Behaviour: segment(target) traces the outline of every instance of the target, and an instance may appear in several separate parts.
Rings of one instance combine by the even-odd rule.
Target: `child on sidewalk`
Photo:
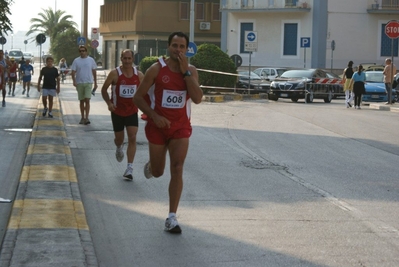
[[[53,118],[52,110],[53,104],[53,99],[60,91],[60,80],[58,70],[53,66],[54,60],[50,55],[46,59],[46,66],[42,68],[39,75],[38,84],[37,88],[39,93],[41,90],[41,82],[43,77],[42,96],[42,100],[44,108],[42,115],[45,117],[48,110],[48,117]],[[47,109],[47,96],[49,100],[49,104]]]

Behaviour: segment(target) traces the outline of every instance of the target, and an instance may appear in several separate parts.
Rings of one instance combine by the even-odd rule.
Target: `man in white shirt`
[[[97,90],[97,79],[96,72],[97,66],[93,58],[89,57],[85,46],[81,45],[79,48],[80,57],[75,58],[72,64],[71,68],[72,72],[71,73],[73,84],[76,88],[78,93],[78,98],[80,102],[80,106],[81,118],[79,124],[83,124],[87,125],[90,124],[89,116],[90,108],[90,104],[91,94],[92,88]]]

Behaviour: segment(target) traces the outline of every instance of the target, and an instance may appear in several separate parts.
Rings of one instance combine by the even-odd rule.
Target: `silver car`
[[[25,61],[27,59],[29,59],[32,64],[34,64],[34,55],[30,52],[25,52],[23,53]]]
[[[289,69],[284,68],[268,67],[261,67],[263,68],[258,68],[253,71],[256,74],[265,80],[272,81],[276,78],[281,76],[284,72],[288,70]]]

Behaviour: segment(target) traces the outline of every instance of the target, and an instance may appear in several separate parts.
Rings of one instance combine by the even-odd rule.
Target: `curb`
[[[392,106],[395,104],[370,104],[369,107],[371,109],[375,109],[379,110],[395,112],[399,112],[399,107],[395,106]]]
[[[25,266],[98,266],[97,260],[79,190],[77,177],[66,135],[60,104],[60,99],[56,97],[53,104],[53,118],[43,117],[42,112],[43,108],[41,98],[39,100],[30,140],[15,199],[12,207],[11,214],[0,253],[0,267]]]

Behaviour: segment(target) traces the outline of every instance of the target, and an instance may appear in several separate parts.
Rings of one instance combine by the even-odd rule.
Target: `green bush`
[[[222,72],[237,74],[237,69],[232,59],[217,46],[213,44],[203,44],[198,47],[197,53],[190,59],[190,63],[198,69],[210,70]],[[199,81],[200,85],[205,86],[226,87],[230,88],[234,88],[237,80],[237,76],[207,72],[199,70]],[[210,91],[205,89],[204,91]]]
[[[145,74],[146,70],[153,64],[157,61],[159,57],[155,56],[150,56],[152,57],[147,57],[143,58],[139,64],[139,67],[141,71]]]

